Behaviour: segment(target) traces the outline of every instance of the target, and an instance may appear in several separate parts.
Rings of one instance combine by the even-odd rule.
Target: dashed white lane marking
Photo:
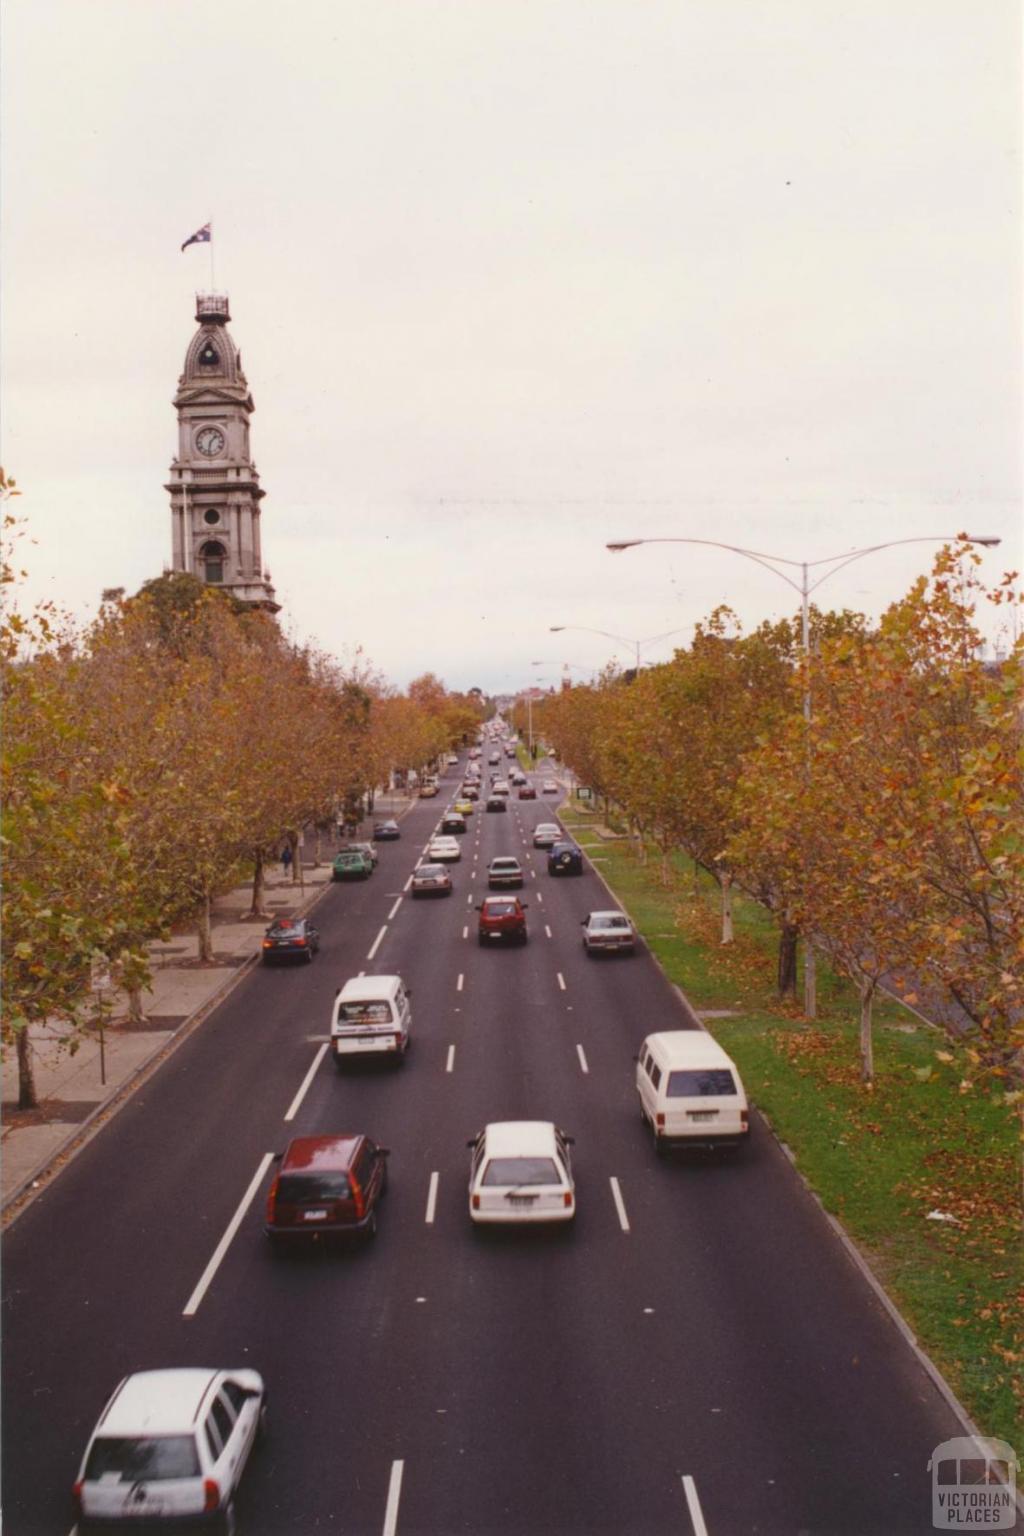
[[[459,972],[457,980],[457,992],[461,992],[463,990],[464,974]]]
[[[262,1158],[255,1174],[199,1281],[183,1310],[183,1316],[191,1316],[195,1314],[230,1244],[265,1176],[266,1171],[273,1159],[273,1154],[267,1152]]]
[[[694,1531],[694,1536],[708,1536],[707,1529],[703,1516],[693,1477],[689,1475],[682,1475],[682,1482]]]
[[[371,948],[366,957],[368,961],[372,961],[387,931],[387,926],[385,923],[381,928]]]
[[[430,1178],[425,1218],[425,1224],[433,1224],[435,1215],[439,1176],[438,1171],[433,1171]]]
[[[539,903],[543,903],[543,897],[542,893],[538,891],[536,894],[536,898]]]
[[[536,879],[536,871],[532,869],[531,870],[530,872],[531,878]]]
[[[550,940],[552,937],[552,932],[549,926],[545,924],[545,931],[546,935]]]
[[[285,1122],[293,1120],[310,1085],[329,1047],[329,1042],[321,1045],[297,1093],[284,1117]]]
[[[467,905],[472,905],[472,895],[471,893],[467,895]]]
[[[403,897],[399,896],[392,907],[388,915],[388,919],[389,921],[393,920],[401,904]]]
[[[561,990],[566,991],[566,982],[561,972],[556,973],[559,986]]]
[[[404,1469],[404,1461],[396,1460],[392,1464],[382,1536],[394,1536],[397,1529],[398,1513]]]
[[[612,1175],[610,1182],[613,1197],[616,1207],[622,1230],[627,1233],[631,1230],[623,1201],[618,1179]]]
[[[450,1044],[448,1050],[446,1064],[446,1073],[452,1073],[454,1064],[455,1054],[455,1044]]]
[[[468,933],[469,931],[468,926],[464,926],[462,932],[462,937],[464,940],[468,938]]]
[[[577,1051],[581,1069],[584,1074],[589,1074],[589,1068],[584,1050],[582,1044],[577,1044]]]

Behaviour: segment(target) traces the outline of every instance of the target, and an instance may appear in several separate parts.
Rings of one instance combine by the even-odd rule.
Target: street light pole
[[[555,633],[570,630],[594,634],[629,645],[634,648],[636,672],[640,672],[641,648],[683,632],[682,627],[655,636],[636,638],[585,626],[575,625],[548,626],[551,633]],[[629,546],[622,544],[622,549]]]
[[[801,562],[713,540],[684,537],[645,538],[610,542],[605,547],[616,554],[641,545],[659,543],[687,543],[728,550],[750,559],[776,574],[801,594],[801,629],[805,682],[803,708],[805,722],[809,725],[811,718],[809,612],[809,595],[827,579],[853,562],[870,554],[907,544],[923,542],[954,543],[961,535],[948,536],[923,536],[894,540],[811,562]],[[816,981],[813,942],[805,934],[805,1014],[813,1019],[816,1013]],[[962,535],[966,542],[992,548],[1002,543],[1000,537],[989,535]],[[827,567],[815,581],[810,580],[811,567],[821,565]],[[799,582],[779,567],[792,566],[800,571]]]

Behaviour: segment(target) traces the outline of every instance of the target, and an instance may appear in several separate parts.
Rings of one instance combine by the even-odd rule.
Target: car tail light
[[[76,1481],[73,1485],[71,1492],[77,1516],[82,1514],[82,1503],[83,1481]]]
[[[480,1210],[481,1199],[480,1195],[474,1193],[471,1198],[471,1202],[473,1210]]]
[[[655,1120],[656,1126],[663,1129],[665,1125],[665,1115],[662,1113],[656,1113]]]
[[[208,1478],[204,1482],[204,1513],[211,1513],[217,1511],[220,1505],[220,1492],[217,1480]]]
[[[565,1209],[571,1209],[573,1204],[573,1196],[571,1192],[565,1191],[563,1197],[563,1201]]]
[[[268,1193],[266,1205],[266,1218],[268,1222],[273,1223],[276,1212],[276,1200],[279,1182],[276,1176]]]
[[[269,949],[273,947],[273,941],[268,939],[264,939],[262,943],[262,949]]]
[[[352,1185],[353,1197],[357,1219],[362,1219],[365,1214],[365,1202],[364,1193],[361,1187],[353,1181]]]
[[[741,1110],[740,1115],[741,1128],[745,1131],[749,1131],[749,1114],[747,1110]]]
[[[307,941],[305,937],[300,937],[292,940],[293,947],[306,947]]]

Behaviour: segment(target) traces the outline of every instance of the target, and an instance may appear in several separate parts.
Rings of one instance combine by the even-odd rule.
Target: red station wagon
[[[265,1231],[275,1245],[362,1234],[371,1238],[376,1232],[376,1205],[386,1188],[388,1150],[360,1133],[295,1138],[280,1157],[280,1168],[269,1191],[266,1208]]]

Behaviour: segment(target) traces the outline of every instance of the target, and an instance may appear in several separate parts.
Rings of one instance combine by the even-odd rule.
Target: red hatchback
[[[504,895],[488,897],[477,908],[480,914],[478,926],[478,941],[482,946],[497,941],[525,944],[527,940],[526,914],[527,906],[518,897]]]
[[[537,797],[535,788],[529,784],[519,786],[518,795],[519,800],[536,800]]]
[[[265,1231],[275,1245],[362,1234],[371,1238],[376,1232],[376,1205],[386,1189],[388,1150],[360,1133],[295,1138],[279,1157],[280,1167],[267,1197]]]

